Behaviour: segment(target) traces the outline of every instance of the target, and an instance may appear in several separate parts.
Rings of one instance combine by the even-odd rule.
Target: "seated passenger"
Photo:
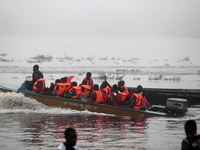
[[[140,109],[143,110],[147,110],[150,106],[149,102],[147,101],[146,97],[148,93],[147,89],[144,89],[143,91],[142,98],[141,105]]]
[[[87,85],[89,85],[92,89],[93,85],[93,79],[91,77],[92,73],[91,75],[91,72],[87,72],[86,77],[82,80],[86,80],[87,81]]]
[[[107,104],[111,104],[110,99],[111,91],[111,87],[110,89],[109,85],[107,81],[105,81],[101,84],[100,89],[100,90],[103,96],[103,101],[102,102]]]
[[[91,88],[88,84],[87,86],[87,81],[85,80],[83,80],[81,86],[80,84],[81,88],[81,92],[86,92],[86,93],[90,92]]]
[[[61,83],[60,82],[60,79],[57,79],[56,78],[55,83],[51,83],[50,85],[50,89],[49,87],[51,93],[53,93],[56,83]]]
[[[64,93],[64,97],[66,98],[79,99],[79,95],[81,91],[81,87],[77,85],[77,82],[72,82],[71,85],[71,89],[69,91],[65,91]]]
[[[118,83],[118,90],[122,93],[126,93],[122,95],[124,96],[122,97],[123,101],[124,101],[129,94],[129,92],[126,86],[125,87],[125,82],[122,80],[121,79]]]
[[[112,90],[113,88],[113,92],[111,94],[111,105],[116,106],[117,106],[121,105],[122,101],[122,95],[120,91],[118,91],[118,89],[117,84],[114,84]]]
[[[102,103],[103,99],[103,96],[100,90],[99,89],[99,85],[98,84],[94,84],[93,89],[92,87],[92,91],[91,91],[87,94],[86,98],[90,98],[90,102],[95,103]]]
[[[142,95],[141,95],[137,93],[133,93],[130,100],[130,107],[133,109],[140,110],[141,104]]]
[[[66,83],[65,81],[67,80],[65,78],[61,78],[60,80],[61,82],[60,83],[56,83],[55,86],[55,87],[53,91],[53,95],[57,97],[62,97],[64,92],[64,91],[68,91],[69,90],[71,85],[69,84],[71,83]]]
[[[41,74],[36,73],[35,76],[35,82],[33,86],[33,90],[31,91],[38,92],[36,93],[40,94],[44,93],[45,87],[45,82],[43,81],[47,81],[41,77]]]

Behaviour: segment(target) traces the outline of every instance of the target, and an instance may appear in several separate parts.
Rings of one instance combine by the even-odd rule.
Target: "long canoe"
[[[169,117],[169,113],[150,111],[136,110],[127,108],[117,107],[109,105],[103,104],[97,104],[89,102],[77,100],[62,98],[52,96],[48,95],[39,94],[35,92],[33,92],[29,90],[25,87],[26,81],[30,80],[29,79],[29,77],[26,77],[26,79],[19,89],[13,92],[21,93],[22,93],[27,97],[29,97],[33,98],[39,102],[40,102],[46,105],[51,106],[65,108],[70,108],[76,110],[82,111],[87,110],[91,112],[103,113],[108,114],[119,116],[139,117]],[[5,87],[0,87],[0,90],[4,92],[12,92],[14,91],[12,89],[4,88]]]

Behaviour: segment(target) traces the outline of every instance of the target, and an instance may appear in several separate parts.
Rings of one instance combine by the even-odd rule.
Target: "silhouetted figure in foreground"
[[[76,145],[75,147],[77,140],[77,134],[75,130],[76,129],[71,128],[67,128],[64,133],[66,141],[60,145],[57,149],[58,150],[80,150]]]

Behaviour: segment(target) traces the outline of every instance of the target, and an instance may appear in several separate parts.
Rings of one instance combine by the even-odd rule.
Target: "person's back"
[[[99,85],[98,84],[94,84],[93,89],[92,87],[92,91],[90,91],[86,97],[89,98],[90,98],[90,102],[95,103],[102,103],[103,99],[103,96],[100,90],[99,89]]]
[[[200,135],[198,135],[196,131],[197,129],[196,122],[193,120],[188,120],[185,124],[185,128],[186,138],[182,140],[181,146],[181,150],[199,150],[200,148]]]

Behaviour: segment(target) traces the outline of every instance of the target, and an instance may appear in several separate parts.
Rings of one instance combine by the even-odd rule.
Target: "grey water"
[[[0,44],[0,85],[6,87],[17,89],[24,80],[26,76],[31,76],[32,72],[32,68],[34,64],[39,64],[40,69],[43,73],[46,80],[46,86],[48,86],[58,78],[65,76],[74,76],[73,81],[80,83],[87,72],[91,71],[95,83],[99,84],[104,80],[97,78],[103,74],[108,77],[108,81],[111,85],[118,82],[120,76],[124,80],[127,86],[134,87],[140,84],[144,87],[165,88],[178,88],[199,89],[200,85],[200,61],[199,57],[200,39],[186,38],[85,38],[70,38],[24,37],[1,37]],[[181,148],[181,140],[185,137],[184,128],[185,121],[189,119],[194,119],[197,121],[198,133],[200,133],[200,112],[199,110],[200,106],[196,105],[189,108],[186,116],[179,118],[136,118],[112,116],[105,114],[92,113],[87,111],[77,111],[69,109],[54,108],[43,105],[32,99],[26,98],[22,94],[12,93],[0,93],[0,149],[8,150],[17,149],[27,149],[31,150],[40,149],[55,149],[60,143],[64,142],[64,128],[72,126],[77,130],[78,136],[77,146],[85,150],[90,149],[94,150],[99,149],[138,149],[148,150],[171,149],[175,150]],[[54,57],[50,61],[34,59],[38,55],[50,56]],[[157,79],[161,74],[163,78]]]

